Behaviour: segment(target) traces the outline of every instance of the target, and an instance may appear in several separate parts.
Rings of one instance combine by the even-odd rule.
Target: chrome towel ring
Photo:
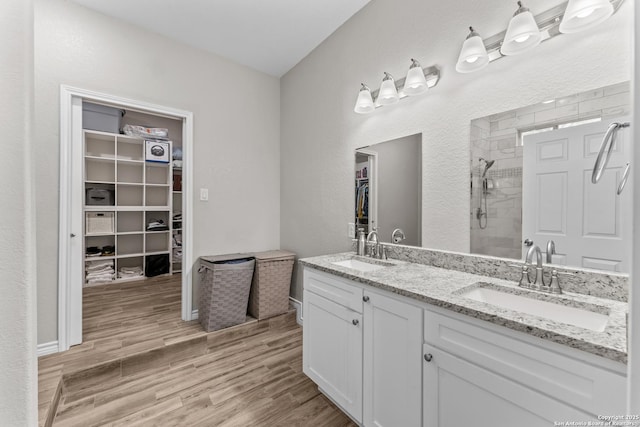
[[[623,123],[614,122],[609,127],[604,137],[593,169],[591,182],[594,184],[598,183],[608,163],[614,146],[617,133],[619,129],[629,127],[630,123],[629,122]],[[606,149],[606,155],[604,154]]]
[[[620,195],[626,185],[630,170],[630,163],[627,163],[621,180],[618,186],[617,193],[619,195]]]

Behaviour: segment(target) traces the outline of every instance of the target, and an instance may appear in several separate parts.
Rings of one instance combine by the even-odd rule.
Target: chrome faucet
[[[379,240],[378,236],[377,231],[373,230],[368,233],[366,241],[367,243],[368,251],[367,256],[374,257],[374,259],[377,255],[379,244]]]
[[[545,284],[543,273],[542,258],[542,254],[540,248],[536,245],[531,245],[526,255],[524,264],[522,267],[522,271],[519,286],[530,289],[546,292],[558,294],[562,293],[559,283],[557,270],[552,269],[551,279],[548,285]],[[536,257],[536,270],[535,279],[532,283],[529,275],[529,269],[532,265],[534,254]],[[548,243],[548,250],[551,249]]]
[[[556,254],[555,243],[552,239],[547,242],[546,251],[546,263],[551,265],[552,261],[552,254]]]
[[[535,253],[536,259],[536,271],[534,283],[531,283],[530,279],[528,280],[529,284],[529,288],[539,290],[544,286],[545,286],[544,282],[542,262],[542,254],[540,248],[536,245],[532,245],[529,249],[526,256],[525,261],[525,265],[533,263],[533,256]],[[527,276],[528,279],[528,273]]]

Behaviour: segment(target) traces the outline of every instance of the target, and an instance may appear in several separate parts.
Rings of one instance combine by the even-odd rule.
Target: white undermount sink
[[[609,319],[608,315],[587,309],[589,308],[580,308],[563,305],[563,300],[558,299],[558,303],[544,301],[526,296],[516,294],[485,287],[476,287],[460,294],[463,297],[511,310],[571,325],[594,331],[603,332]],[[544,295],[548,299],[554,299],[553,295]]]
[[[339,266],[344,267],[363,272],[369,272],[374,271],[385,268],[387,266],[383,265],[365,262],[355,259],[347,259],[347,260],[332,262],[332,264]]]

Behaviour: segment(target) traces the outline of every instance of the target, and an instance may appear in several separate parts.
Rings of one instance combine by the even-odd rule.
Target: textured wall
[[[36,160],[38,211],[38,281],[39,343],[57,340],[58,155],[59,135],[59,85],[65,84],[194,112],[194,189],[209,187],[209,202],[194,201],[194,256],[279,248],[279,188],[280,182],[279,83],[277,79],[91,11],[69,1],[55,0],[38,0],[35,4],[35,44],[36,150],[41,153]]]
[[[0,128],[2,132],[2,167],[0,171],[2,210],[0,225],[0,274],[2,278],[2,295],[0,299],[0,386],[0,423],[4,426],[37,426],[37,390],[35,276],[35,251],[33,231],[33,188],[31,155],[33,104],[33,3],[29,0],[3,0],[0,5],[0,94],[4,101],[0,106]]]
[[[467,252],[469,248],[469,143],[470,121],[476,118],[627,80],[630,76],[632,2],[626,1],[615,16],[590,32],[558,37],[542,44],[529,53],[496,61],[480,72],[466,75],[456,73],[454,66],[470,23],[486,38],[505,29],[516,7],[501,0],[429,2],[414,0],[385,1],[374,0],[281,79],[281,245],[303,257],[351,249],[346,229],[353,209],[352,185],[353,153],[354,148],[422,132],[422,205],[422,244],[426,247]],[[439,65],[442,77],[440,83],[424,96],[405,100],[365,116],[354,114],[353,109],[360,81],[377,87],[385,70],[400,78],[406,73],[411,57],[420,60],[423,66]],[[558,5],[556,0],[544,0],[532,5],[534,13]],[[291,293],[298,298],[302,296],[299,270]]]

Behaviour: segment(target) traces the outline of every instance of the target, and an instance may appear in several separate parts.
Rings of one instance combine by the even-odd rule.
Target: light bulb
[[[519,37],[515,39],[515,42],[520,43],[522,43],[529,39],[530,36],[529,35],[525,35],[520,37]]]
[[[465,61],[469,63],[474,63],[480,58],[477,56],[472,56],[468,58]]]

